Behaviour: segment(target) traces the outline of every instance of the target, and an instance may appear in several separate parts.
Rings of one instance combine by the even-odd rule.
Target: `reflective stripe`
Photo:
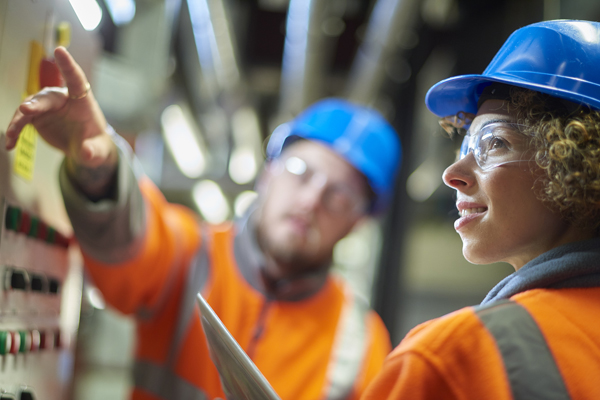
[[[61,165],[59,175],[59,183],[68,215],[79,243],[84,252],[100,262],[117,266],[135,256],[139,251],[144,242],[146,227],[146,206],[137,182],[136,159],[131,148],[123,138],[115,134],[113,140],[117,146],[119,161],[117,169],[117,200],[105,199],[96,202],[92,202],[75,188],[66,171],[65,160]]]
[[[183,340],[193,316],[194,308],[196,304],[196,295],[206,281],[208,276],[209,261],[206,249],[209,244],[208,237],[203,233],[201,246],[190,265],[182,298],[173,336],[164,366],[145,361],[136,361],[134,367],[134,382],[136,387],[165,400],[204,400],[209,398],[201,389],[179,377],[173,372],[177,356],[183,344]]]
[[[525,308],[514,301],[504,300],[484,306],[475,307],[475,312],[496,341],[499,350],[503,359],[509,382],[515,400],[566,400],[570,399],[567,389],[549,348],[536,322]]]
[[[328,368],[327,379],[323,398],[327,400],[339,400],[347,398],[352,392],[360,371],[367,347],[367,336],[366,319],[369,309],[368,304],[361,298],[352,293],[348,286],[344,284],[345,296],[345,301],[336,333],[332,355]]]
[[[161,399],[168,400],[207,400],[208,396],[200,389],[194,385],[176,375],[171,369],[146,361],[136,361],[133,368],[134,381],[136,387]]]
[[[180,305],[179,313],[167,361],[171,366],[175,361],[175,359],[183,343],[184,336],[188,328],[194,314],[194,309],[196,306],[196,296],[206,282],[208,277],[209,265],[209,260],[207,248],[210,244],[207,235],[202,231],[202,240],[201,245],[190,266],[182,299]]]

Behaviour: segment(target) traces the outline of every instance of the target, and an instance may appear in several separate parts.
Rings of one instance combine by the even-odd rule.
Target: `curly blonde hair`
[[[538,92],[512,86],[510,93],[509,110],[514,111],[517,117],[517,123],[524,125],[522,133],[530,138],[530,145],[535,151],[535,162],[543,172],[536,185],[536,196],[550,208],[558,212],[565,220],[582,229],[592,229],[600,235],[600,111],[581,106]],[[444,118],[440,123],[445,130],[449,132],[448,126],[461,130],[471,121],[464,118],[465,113],[459,113],[456,117]]]

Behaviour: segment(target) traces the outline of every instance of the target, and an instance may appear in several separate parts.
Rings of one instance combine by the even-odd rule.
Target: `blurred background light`
[[[229,218],[230,212],[229,205],[219,185],[215,182],[211,180],[203,180],[194,185],[192,192],[194,201],[203,218],[209,223],[218,224],[224,222]]]
[[[252,148],[246,147],[242,147],[240,148],[235,148],[232,152],[229,165],[229,173],[232,180],[238,184],[245,184],[250,182],[255,178],[258,168],[257,161],[254,155]]]
[[[105,0],[109,13],[115,25],[119,26],[124,25],[130,22],[134,18],[136,11],[136,5],[134,0]]]
[[[334,259],[334,263],[355,266],[355,265],[360,266],[365,265],[369,260],[370,251],[367,243],[357,234],[350,234],[338,242],[335,246],[333,255]]]
[[[183,110],[180,106],[175,104],[168,107],[164,110],[161,116],[161,121],[163,132],[167,146],[171,152],[177,165],[183,174],[192,179],[197,178],[203,173],[206,167],[206,157],[200,142],[199,130],[196,125],[192,120],[191,115],[185,115]]]
[[[250,190],[246,191],[242,191],[236,198],[234,202],[234,207],[235,217],[239,217],[243,216],[252,203],[256,200],[258,196],[257,192]]]
[[[262,160],[261,147],[262,139],[258,117],[255,111],[250,107],[242,107],[233,114],[231,122],[232,132],[234,147],[231,154],[229,165],[229,173],[232,180],[240,185],[250,183],[256,176],[260,164]]]
[[[430,159],[428,159],[422,164],[408,177],[406,187],[408,194],[413,201],[419,202],[423,202],[430,198],[432,195],[442,183],[441,176],[443,169],[435,162]]]
[[[69,0],[71,5],[75,12],[84,29],[88,31],[94,30],[100,23],[102,19],[102,10],[98,4],[96,0]]]

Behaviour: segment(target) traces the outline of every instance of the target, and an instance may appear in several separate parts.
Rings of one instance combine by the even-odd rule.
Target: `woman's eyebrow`
[[[492,119],[485,122],[480,125],[476,131],[478,131],[485,127],[486,126],[493,123],[515,123],[515,121],[510,119],[504,118],[495,118],[497,119]],[[473,128],[473,125],[471,125],[470,129]]]

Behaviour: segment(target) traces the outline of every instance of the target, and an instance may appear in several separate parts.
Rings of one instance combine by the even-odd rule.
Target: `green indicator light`
[[[30,228],[28,234],[28,236],[32,237],[36,237],[38,232],[39,223],[39,219],[34,217],[31,218],[31,223]]]
[[[10,349],[10,345],[7,346],[8,339],[9,335],[8,332],[4,331],[0,331],[0,355],[4,355],[7,354]]]
[[[27,332],[23,331],[19,331],[20,341],[19,352],[21,353],[25,353],[27,350],[26,346],[27,342],[26,338]]]
[[[9,206],[6,211],[6,214],[5,227],[10,230],[14,230],[16,231],[20,223],[21,215],[21,210],[15,207]]]
[[[47,244],[48,243],[53,244],[55,241],[56,232],[54,228],[50,227],[48,227],[46,239]]]

